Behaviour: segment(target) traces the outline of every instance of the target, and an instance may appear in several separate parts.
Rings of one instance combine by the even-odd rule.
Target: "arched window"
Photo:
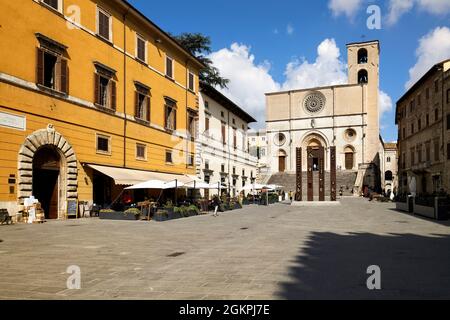
[[[368,82],[368,73],[367,71],[363,69],[358,72],[358,84],[367,84]]]
[[[366,49],[363,48],[358,51],[358,64],[364,64],[368,62],[368,53]]]

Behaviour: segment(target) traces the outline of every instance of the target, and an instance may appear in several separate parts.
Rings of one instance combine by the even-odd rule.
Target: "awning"
[[[163,173],[147,171],[143,171],[130,169],[113,167],[87,164],[87,166],[113,179],[117,185],[134,185],[152,180],[158,180],[166,182],[170,182],[176,180],[184,184],[189,183],[197,179],[195,176]]]

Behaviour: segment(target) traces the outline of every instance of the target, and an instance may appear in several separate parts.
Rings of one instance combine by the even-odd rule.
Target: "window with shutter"
[[[189,72],[188,79],[188,89],[191,91],[195,91],[195,78],[193,73],[191,72]]]
[[[141,85],[137,83],[136,82],[135,104],[135,118],[145,121],[150,121],[150,89]]]
[[[104,10],[99,8],[98,9],[98,32],[97,32],[99,36],[109,41],[111,41],[111,27],[110,29],[111,21],[111,15]]]
[[[165,110],[165,129],[171,131],[175,131],[176,129],[176,106],[174,102],[166,99]]]
[[[172,79],[174,78],[173,71],[173,59],[167,56],[166,59],[166,76]]]
[[[54,9],[58,11],[60,10],[59,5],[59,0],[42,0],[42,2]]]
[[[222,123],[222,142],[225,146],[226,142],[226,127],[225,123]]]
[[[137,53],[136,54],[138,59],[143,62],[146,62],[146,42],[142,36],[137,35],[137,47],[136,49]]]

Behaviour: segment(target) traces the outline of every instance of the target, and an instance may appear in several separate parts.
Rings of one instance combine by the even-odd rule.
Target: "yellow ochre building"
[[[165,32],[125,1],[121,0],[21,0],[23,1],[1,1],[0,22],[0,207],[8,209],[10,214],[17,217],[24,200],[33,195],[42,203],[48,219],[64,218],[68,199],[103,205],[112,202],[125,186],[156,178],[186,182],[194,176],[195,133],[198,114],[198,73],[204,66]]]

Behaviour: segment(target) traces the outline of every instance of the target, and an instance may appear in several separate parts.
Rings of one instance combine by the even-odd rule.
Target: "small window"
[[[439,111],[436,107],[435,112],[435,121],[436,123],[439,119]]]
[[[447,114],[447,130],[450,130],[450,114]]]
[[[194,139],[195,137],[195,127],[196,123],[195,120],[195,116],[193,114],[189,113],[188,113],[188,132],[190,136],[191,139]]]
[[[165,129],[171,131],[175,131],[176,129],[176,104],[172,101],[166,99],[165,110]]]
[[[195,91],[195,77],[193,73],[191,72],[189,72],[188,77],[188,89],[193,92]]]
[[[412,123],[411,126],[411,134],[414,134],[414,123]]]
[[[422,123],[420,118],[418,121],[418,130],[420,131],[422,128]]]
[[[387,157],[386,162],[389,163],[391,162],[391,157]]]
[[[226,124],[224,123],[222,123],[222,128],[221,132],[222,138],[222,142],[225,146],[226,142]]]
[[[435,161],[439,161],[440,159],[439,153],[440,147],[439,140],[435,140],[434,143],[434,159]]]
[[[221,164],[221,172],[224,173],[225,173],[225,164]]]
[[[174,78],[174,73],[173,68],[174,70],[173,63],[173,59],[168,56],[166,58],[166,76],[172,79]]]
[[[446,99],[447,103],[450,103],[450,89],[447,90]]]
[[[435,93],[438,93],[439,91],[439,80],[436,80],[435,83]]]
[[[50,7],[58,11],[61,11],[60,4],[60,0],[43,0],[41,1]]]
[[[209,168],[209,160],[205,160],[205,170],[209,170],[210,166]]]
[[[166,163],[173,163],[172,151],[166,151],[166,154],[165,159]]]
[[[136,51],[136,55],[137,59],[143,62],[146,62],[147,60],[147,48],[146,50],[147,45],[146,41],[144,38],[137,34]]]
[[[136,146],[136,158],[139,160],[147,160],[147,146],[145,144],[141,144],[137,143]]]
[[[430,122],[429,121],[429,114],[427,114],[426,117],[426,126],[428,127]]]
[[[98,22],[97,29],[98,27],[97,33],[99,36],[108,41],[111,41],[112,21],[111,15],[104,10],[100,8],[98,8]]]
[[[420,106],[421,104],[421,94],[419,94],[417,98],[417,105]]]
[[[208,115],[205,115],[205,132],[208,132],[210,128],[210,120]]]
[[[237,148],[237,131],[234,127],[233,132],[233,146],[236,151]]]
[[[447,160],[450,160],[450,143],[448,143],[447,146]]]
[[[428,100],[430,97],[430,90],[428,87],[426,90],[426,99]]]
[[[234,117],[232,120],[232,124],[235,125],[236,123],[236,121]]]
[[[221,117],[224,118],[225,116],[224,112],[222,110],[221,112]]]
[[[189,153],[188,158],[187,164],[189,167],[193,167],[194,165],[194,155],[190,154]]]
[[[209,102],[207,101],[205,101],[205,109],[209,109]]]
[[[97,140],[96,144],[97,143],[96,149],[98,153],[106,154],[110,154],[111,152],[110,144],[111,138],[108,136],[101,135],[97,135],[96,140]]]

